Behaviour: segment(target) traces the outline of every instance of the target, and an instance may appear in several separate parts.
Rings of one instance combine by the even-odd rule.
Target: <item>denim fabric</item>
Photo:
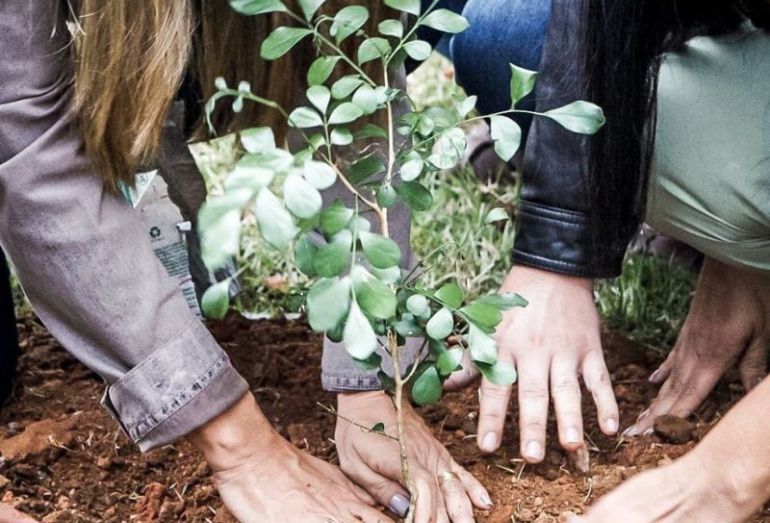
[[[108,384],[103,403],[142,450],[166,444],[211,420],[239,399],[247,391],[247,385],[230,364],[224,352],[189,309],[176,284],[156,258],[135,212],[120,199],[104,192],[101,180],[86,158],[82,139],[70,118],[71,82],[70,38],[64,22],[64,6],[62,0],[6,0],[0,3],[0,220],[0,243],[14,264],[18,276],[35,311],[53,335],[82,362],[101,375]]]

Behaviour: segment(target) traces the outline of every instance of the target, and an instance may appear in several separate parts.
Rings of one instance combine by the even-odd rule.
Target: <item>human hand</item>
[[[31,517],[21,513],[16,510],[10,506],[4,504],[0,504],[0,523],[36,523],[36,520]]]
[[[394,438],[396,431],[396,413],[391,399],[382,391],[338,394],[338,416],[335,437],[341,467],[347,476],[365,489],[382,504],[401,517],[405,516],[409,506],[409,494],[403,486],[399,445]],[[414,523],[470,523],[474,521],[473,506],[484,509],[492,508],[492,503],[486,490],[473,476],[454,461],[447,450],[435,437],[420,417],[407,402],[404,406],[404,426],[411,477],[417,496]],[[365,430],[360,427],[372,427],[383,422],[386,435]]]
[[[530,463],[540,462],[545,454],[546,427],[550,395],[555,405],[561,446],[570,451],[577,450],[583,443],[583,428],[581,406],[581,394],[578,378],[580,373],[597,406],[600,426],[605,434],[614,435],[618,428],[618,410],[602,351],[598,314],[593,300],[592,281],[527,267],[518,266],[509,273],[499,292],[518,292],[529,301],[529,306],[507,311],[497,331],[499,361],[516,365],[519,377],[518,394],[520,416],[521,454]],[[498,386],[484,379],[480,388],[480,414],[478,428],[478,445],[483,452],[494,452],[500,445],[511,393],[511,386]],[[454,376],[450,385],[455,387],[472,376],[467,373],[458,380]]]
[[[663,385],[657,397],[648,409],[640,415],[635,424],[624,432],[627,437],[651,432],[656,418],[668,414],[683,417],[691,415],[705,399],[719,379],[738,361],[741,380],[747,391],[752,390],[767,375],[767,350],[770,345],[770,277],[729,266],[710,258],[705,259],[690,310],[674,348],[665,361],[650,377],[651,382]]]
[[[213,480],[228,510],[242,523],[393,523],[392,520],[373,508],[374,500],[344,476],[340,470],[333,466],[298,450],[278,435],[260,412],[252,395],[247,393],[235,406],[188,437],[204,454],[214,473]]]

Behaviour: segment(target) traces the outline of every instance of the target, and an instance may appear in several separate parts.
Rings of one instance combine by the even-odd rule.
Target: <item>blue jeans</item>
[[[458,35],[448,35],[428,29],[420,32],[420,38],[427,40],[454,63],[458,82],[468,94],[478,96],[478,108],[482,115],[510,109],[510,63],[532,70],[539,69],[544,42],[550,19],[551,0],[440,0],[436,7],[445,8],[463,14],[470,22],[469,29]],[[520,109],[535,110],[534,93],[517,104]],[[526,132],[532,117],[518,114],[515,118]],[[422,0],[424,9],[431,4],[432,0]]]

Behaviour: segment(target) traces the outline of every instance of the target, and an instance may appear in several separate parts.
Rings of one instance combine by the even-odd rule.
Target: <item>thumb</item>
[[[767,376],[767,360],[768,356],[767,352],[768,344],[767,340],[760,336],[752,340],[741,360],[739,367],[739,372],[742,384],[748,393],[755,387]]]
[[[409,510],[410,504],[410,495],[401,484],[376,472],[366,467],[361,467],[363,468],[355,473],[347,472],[351,477],[375,499],[394,514],[402,518],[406,516]]]

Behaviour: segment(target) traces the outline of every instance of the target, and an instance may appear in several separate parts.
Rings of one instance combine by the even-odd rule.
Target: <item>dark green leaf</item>
[[[384,433],[385,431],[385,427],[384,423],[380,422],[372,426],[371,431],[377,433]]]
[[[368,358],[364,360],[354,360],[357,366],[362,369],[366,371],[372,371],[376,370],[380,368],[382,363],[382,357],[375,352]]]
[[[353,209],[347,208],[338,201],[324,209],[321,214],[320,219],[320,224],[323,231],[328,234],[335,234],[345,228],[353,217],[354,213]]]
[[[381,157],[375,152],[361,158],[352,164],[348,170],[347,176],[349,181],[354,184],[360,183],[374,175],[385,171],[385,166]]]
[[[388,134],[386,130],[381,127],[374,124],[365,124],[355,135],[357,139],[379,138],[388,139]]]
[[[363,310],[372,317],[387,320],[395,316],[397,303],[395,292],[389,287],[372,275],[362,267],[356,265],[351,272],[351,277],[353,282],[356,299]]]
[[[453,348],[441,352],[438,357],[436,363],[437,368],[442,376],[447,376],[459,369],[462,360],[463,352],[461,348]]]
[[[394,188],[395,190],[404,201],[408,207],[415,211],[425,211],[431,208],[433,204],[433,196],[424,186],[417,182],[403,182]]]
[[[399,335],[405,338],[420,336],[423,332],[422,328],[411,313],[404,313],[399,321],[394,324],[394,327]]]
[[[398,195],[391,185],[383,185],[377,193],[377,204],[384,208],[388,208],[395,204],[397,200]]]
[[[459,310],[459,311],[469,318],[468,319],[480,326],[489,329],[494,329],[502,320],[502,313],[496,306],[477,300]]]
[[[295,261],[300,271],[310,277],[314,277],[316,273],[314,266],[314,261],[319,247],[306,235],[304,235],[299,238],[295,244],[294,251]]]
[[[317,274],[326,277],[330,277],[339,276],[348,265],[350,258],[350,247],[344,242],[333,242],[319,248],[313,266]]]

